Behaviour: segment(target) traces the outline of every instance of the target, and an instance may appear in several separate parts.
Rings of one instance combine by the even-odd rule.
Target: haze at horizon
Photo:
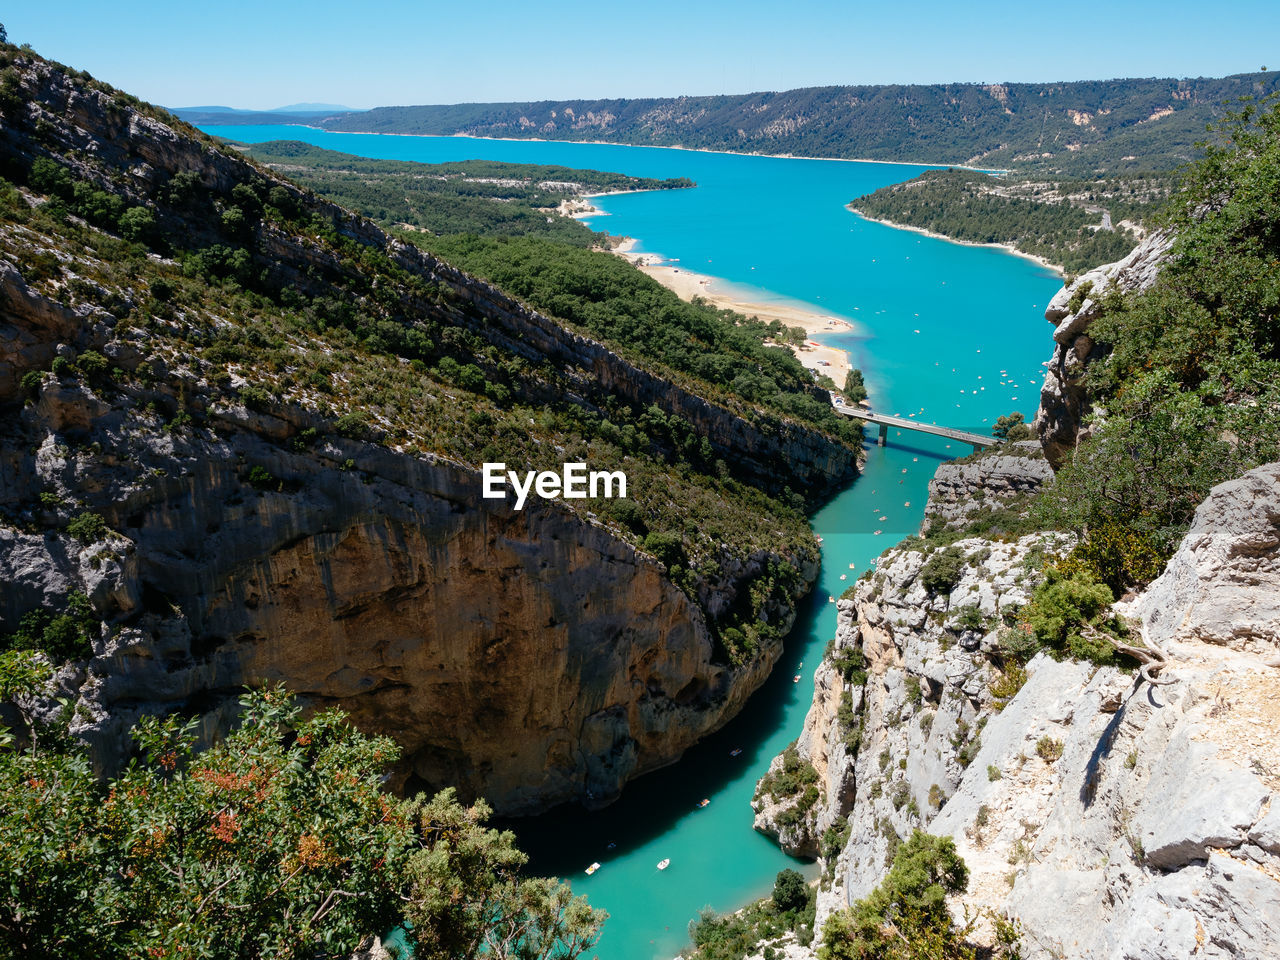
[[[1120,5],[1093,0],[1061,7],[975,8],[927,0],[906,7],[799,0],[780,18],[777,6],[756,0],[688,5],[662,0],[643,6],[590,4],[582,0],[532,5],[499,0],[469,7],[393,0],[364,18],[332,0],[266,5],[228,0],[212,19],[205,8],[129,0],[110,6],[71,0],[55,6],[29,5],[0,14],[12,43],[29,43],[40,53],[87,70],[104,81],[166,106],[224,105],[263,110],[300,100],[340,103],[359,109],[380,105],[722,94],[846,84],[978,82],[1037,82],[1153,76],[1216,76],[1253,71],[1268,64],[1276,32],[1256,28],[1277,18],[1268,0],[1237,0],[1224,4],[1138,0]]]

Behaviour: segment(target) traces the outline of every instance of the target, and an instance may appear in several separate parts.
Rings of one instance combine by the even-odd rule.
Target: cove
[[[368,157],[438,162],[475,158],[586,167],[652,177],[688,176],[699,184],[694,190],[616,195],[595,200],[604,213],[590,220],[592,228],[638,238],[638,249],[678,260],[680,266],[715,277],[745,300],[794,302],[851,321],[853,330],[821,338],[848,351],[866,376],[876,409],[986,434],[997,416],[1017,409],[1032,417],[1053,332],[1042,312],[1061,281],[1050,271],[1000,250],[961,246],[868,222],[844,209],[859,194],[917,175],[917,166],[773,158],[596,144],[340,134],[294,126],[208,127],[205,132],[249,142],[289,138]],[[939,462],[971,452],[967,446],[919,434],[890,431],[888,447],[869,446],[864,475],[811,518],[823,545],[824,563],[812,595],[803,603],[778,667],[737,718],[670,767],[630,783],[617,804],[593,814],[571,806],[511,824],[536,870],[561,876],[611,915],[596,951],[602,960],[651,960],[674,957],[688,941],[687,925],[705,905],[724,912],[770,892],[776,871],[789,866],[807,870],[752,830],[751,793],[772,757],[799,735],[812,693],[813,672],[836,625],[832,602],[885,549],[918,529],[930,479]],[[592,877],[582,871],[596,860],[603,865]]]

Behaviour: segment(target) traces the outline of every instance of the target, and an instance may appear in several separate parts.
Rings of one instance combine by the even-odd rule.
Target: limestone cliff
[[[1164,647],[1172,662],[1157,687],[1124,670],[1036,656],[1024,671],[999,670],[1000,615],[1026,601],[1042,560],[1070,547],[1059,535],[1036,535],[1005,543],[972,538],[955,543],[968,562],[949,596],[929,594],[920,583],[924,557],[914,543],[888,551],[839,608],[838,634],[819,675],[798,752],[821,771],[822,797],[807,817],[809,837],[829,828],[847,837],[825,859],[816,925],[878,884],[897,844],[915,828],[953,837],[971,872],[968,892],[951,905],[956,915],[982,916],[973,938],[990,944],[992,915],[1017,923],[1023,958],[1269,957],[1280,952],[1280,857],[1275,800],[1280,787],[1280,709],[1275,680],[1280,622],[1273,581],[1280,562],[1280,465],[1269,464],[1214,489],[1163,575],[1122,609]],[[843,680],[837,669],[853,650],[865,661],[865,684]],[[791,943],[788,958],[813,955]],[[978,615],[957,615],[957,609],[972,605]]]
[[[391,734],[405,749],[397,780],[414,788],[454,785],[508,813],[530,812],[564,800],[607,803],[630,777],[674,761],[694,741],[729,720],[770,671],[798,597],[817,572],[811,534],[788,534],[764,507],[769,490],[828,490],[857,472],[857,450],[809,425],[715,396],[558,322],[244,161],[155,110],[20,51],[10,57],[0,115],[0,162],[25,188],[3,185],[0,274],[0,638],[34,609],[56,609],[77,591],[87,594],[100,624],[89,656],[59,671],[59,693],[74,702],[74,730],[92,742],[104,767],[127,756],[126,731],[139,714],[177,712],[199,718],[208,738],[227,728],[243,686],[282,681],[315,706],[340,705],[365,731]],[[695,497],[752,515],[732,531],[697,529],[699,551],[660,559],[644,550],[644,528],[604,515],[600,502],[480,500],[479,460],[509,448],[550,463],[602,442],[573,428],[608,418],[657,424],[652,439],[633,435],[628,460],[669,485],[645,493],[674,521]],[[726,478],[696,476],[661,429],[669,417],[724,462]],[[727,622],[760,625],[759,644],[728,656],[719,637]],[[139,211],[137,241],[114,235],[121,207]],[[476,370],[467,389],[440,373],[448,363]],[[385,347],[411,335],[416,353]],[[451,456],[463,431],[473,449]],[[732,482],[739,501],[719,500]]]
[[[1119,261],[1091,270],[1063,287],[1051,300],[1044,316],[1054,327],[1054,351],[1046,372],[1035,426],[1045,454],[1055,469],[1067,460],[1075,446],[1089,433],[1085,420],[1095,410],[1082,380],[1087,367],[1105,354],[1106,348],[1089,335],[1090,324],[1099,316],[1101,299],[1108,291],[1139,292],[1151,286],[1172,243],[1172,236],[1167,230],[1150,233],[1129,255]]]

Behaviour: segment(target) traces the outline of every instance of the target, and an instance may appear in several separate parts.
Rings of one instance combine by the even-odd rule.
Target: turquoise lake
[[[721,288],[753,302],[793,302],[853,322],[854,330],[819,338],[847,350],[866,375],[876,409],[985,434],[1000,415],[1017,409],[1032,418],[1053,340],[1042,312],[1062,282],[1053,272],[1001,250],[961,246],[868,222],[844,208],[857,195],[918,175],[917,166],[758,157],[610,145],[342,134],[292,126],[206,127],[206,132],[248,142],[287,138],[374,158],[442,162],[475,158],[593,168],[649,177],[688,176],[696,189],[610,196],[594,201],[605,213],[588,221],[594,229],[638,238],[637,249],[677,259],[684,268],[722,279]],[[969,446],[920,434],[891,432],[887,448],[871,445],[864,474],[813,517],[814,530],[824,539],[821,578],[805,603],[776,670],[738,718],[671,767],[630,783],[618,804],[594,814],[570,807],[512,825],[537,870],[561,876],[611,915],[597,949],[600,960],[653,960],[674,957],[688,941],[687,926],[703,907],[729,911],[770,892],[776,872],[790,865],[814,873],[752,830],[751,793],[772,758],[799,734],[812,693],[813,672],[835,627],[835,605],[827,599],[840,594],[879,553],[919,527],[929,479],[940,461],[971,452]],[[595,860],[603,867],[590,878],[582,870]],[[664,857],[672,861],[664,872],[655,867]]]

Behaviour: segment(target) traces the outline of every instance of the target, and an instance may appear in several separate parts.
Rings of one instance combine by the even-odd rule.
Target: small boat
[[[593,874],[600,869],[601,865],[599,862],[594,862],[587,867],[584,872],[588,875],[592,875]]]
[[[801,674],[796,674],[793,678],[793,683],[798,683],[801,679]]]
[[[833,603],[835,602],[835,598],[833,596],[829,596],[828,601],[829,603]]]
[[[703,808],[709,805],[710,801],[709,798],[703,798],[697,805],[698,808]]]
[[[848,565],[849,569],[854,569],[856,565],[855,563],[851,563]]]
[[[671,862],[669,858],[665,858],[657,863],[657,870],[665,870],[669,866]]]
[[[616,842],[610,842],[607,846],[606,850],[611,850],[615,849],[617,845]]]
[[[873,535],[881,535],[883,531],[881,530],[876,530]]]
[[[842,581],[847,580],[847,574],[843,574],[838,578]]]
[[[729,757],[735,757],[739,756],[742,752],[742,748],[738,747],[734,747],[729,753]]]

